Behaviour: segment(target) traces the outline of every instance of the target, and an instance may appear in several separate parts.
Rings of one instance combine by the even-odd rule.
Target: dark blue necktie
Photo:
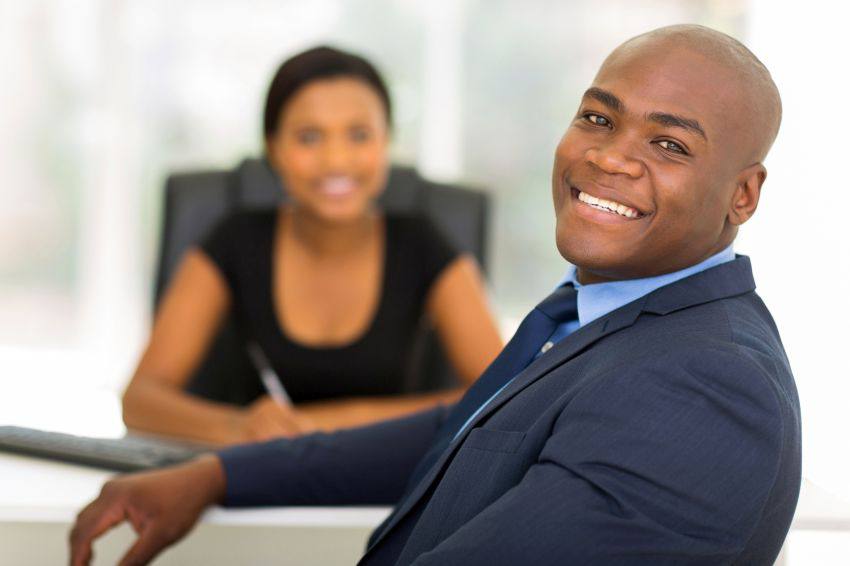
[[[472,386],[453,409],[436,435],[434,444],[419,463],[411,476],[408,488],[415,486],[436,461],[470,417],[497,392],[532,362],[545,342],[554,332],[559,325],[577,318],[577,291],[570,283],[557,289],[533,309],[522,322],[513,337],[497,357]]]

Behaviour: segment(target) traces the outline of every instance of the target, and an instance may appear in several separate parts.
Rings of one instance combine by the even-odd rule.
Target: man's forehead
[[[613,95],[621,102],[625,111],[643,114],[654,112],[665,112],[683,115],[700,121],[704,125],[720,118],[728,111],[728,105],[735,100],[734,90],[729,88],[732,78],[727,70],[697,54],[679,52],[671,54],[637,53],[608,57],[591,85],[590,93],[602,91]]]
[[[721,86],[724,81],[732,78],[732,73],[722,66],[698,53],[681,50],[671,53],[662,53],[646,50],[642,50],[635,53],[613,54],[602,65],[594,80],[594,86],[616,83],[628,88],[630,92],[643,97],[663,97],[668,96],[683,100],[700,97],[705,87]],[[695,89],[703,87],[700,92]]]
[[[767,69],[745,46],[733,38],[715,30],[693,25],[678,25],[654,30],[631,39],[615,49],[604,62],[594,80],[593,86],[613,92],[634,111],[642,113],[657,111],[689,114],[702,122],[709,137],[720,136],[740,146],[739,152],[747,162],[763,160],[778,132],[782,111],[779,93]]]

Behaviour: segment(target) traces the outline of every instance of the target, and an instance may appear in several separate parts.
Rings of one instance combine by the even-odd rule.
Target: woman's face
[[[267,141],[268,155],[272,165],[281,177],[294,203],[307,212],[327,221],[351,221],[365,214],[376,196],[384,189],[388,166],[388,127],[385,110],[381,99],[371,86],[355,78],[341,77],[313,81],[299,89],[281,111],[277,130]]]

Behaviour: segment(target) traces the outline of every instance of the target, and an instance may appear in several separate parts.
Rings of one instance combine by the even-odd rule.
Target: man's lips
[[[579,185],[575,185],[565,180],[566,187],[568,187],[571,197],[583,205],[607,213],[617,215],[625,219],[635,220],[643,218],[651,214],[647,207],[639,206],[632,202],[629,197],[613,189],[592,183],[583,183]]]

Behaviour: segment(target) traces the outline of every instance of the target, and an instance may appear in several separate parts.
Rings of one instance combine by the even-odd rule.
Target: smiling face
[[[270,163],[281,176],[295,207],[321,220],[335,222],[356,220],[365,214],[385,185],[388,163],[388,127],[384,105],[377,93],[363,81],[354,78],[341,77],[317,80],[306,85],[296,92],[281,113],[277,130],[266,142]]]
[[[578,266],[579,280],[584,283],[645,277],[675,271],[694,264],[722,250],[734,240],[737,226],[747,220],[757,205],[760,187],[766,173],[755,148],[759,139],[747,114],[751,99],[741,95],[741,78],[734,68],[720,64],[703,54],[656,41],[631,49],[618,49],[605,63],[581,102],[579,110],[556,150],[553,174],[553,195],[557,221],[557,245],[564,258]]]

